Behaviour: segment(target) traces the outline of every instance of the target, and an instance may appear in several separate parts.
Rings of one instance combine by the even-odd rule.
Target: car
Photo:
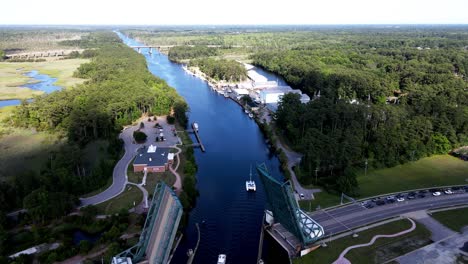
[[[386,202],[384,201],[386,200],[380,199],[376,201],[376,203],[378,206],[383,205],[385,205]]]
[[[396,202],[395,198],[391,198],[393,199],[387,199],[387,202],[390,203],[395,203]]]
[[[300,196],[301,199],[304,199],[305,197],[303,193],[301,193]]]
[[[406,200],[402,197],[398,197],[397,200],[398,202],[402,202]]]
[[[395,199],[395,196],[391,195],[392,196],[389,196],[385,199],[390,200]]]
[[[412,193],[408,194],[407,199],[412,200],[410,199],[415,199],[416,197],[417,196],[413,193],[414,194],[410,194]]]
[[[441,192],[437,191],[435,192],[433,192],[432,195],[435,196],[440,196],[441,194]]]
[[[369,203],[364,206],[369,209],[374,207],[375,206],[371,203]]]
[[[380,199],[378,196],[377,198],[374,198],[370,201],[374,202],[376,202]]]
[[[453,192],[451,189],[446,189],[444,192],[444,193],[449,195],[454,193]]]
[[[421,190],[417,193],[424,194],[428,192],[428,190]]]
[[[427,196],[423,193],[420,193],[416,196],[419,198],[424,198]]]
[[[462,188],[457,186],[450,189],[454,190],[452,191],[456,191],[461,189]]]

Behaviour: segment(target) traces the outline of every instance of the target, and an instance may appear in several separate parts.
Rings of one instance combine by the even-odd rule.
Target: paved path
[[[457,233],[443,225],[439,222],[433,218],[428,215],[425,211],[416,211],[418,212],[409,213],[405,215],[411,217],[414,219],[418,222],[424,225],[431,233],[431,240],[435,242],[446,238],[454,235]]]
[[[332,263],[335,264],[339,264],[352,263],[344,257],[351,250],[356,248],[365,247],[372,245],[379,238],[390,238],[400,236],[408,233],[413,231],[416,227],[415,223],[412,219],[408,218],[408,219],[412,224],[412,226],[408,229],[394,234],[388,235],[377,235],[372,238],[370,242],[363,244],[354,245],[346,248],[340,255],[336,261]]]
[[[182,151],[179,147],[175,146],[173,147],[178,150],[177,151],[175,154],[175,159],[177,159],[177,164],[169,167],[169,170],[173,173],[176,178],[176,180],[173,186],[176,190],[176,193],[180,193],[180,192],[182,189],[182,184],[181,177],[177,172],[177,170],[180,164],[180,160],[179,155]]]
[[[93,205],[101,203],[111,199],[117,196],[122,193],[125,189],[126,184],[128,183],[127,168],[129,164],[135,155],[137,150],[141,146],[138,144],[133,144],[133,133],[138,127],[130,127],[123,130],[119,136],[124,142],[125,153],[123,157],[118,161],[114,168],[113,173],[113,181],[111,185],[107,189],[100,193],[96,195],[90,197],[84,198],[80,198],[81,203],[81,207],[89,205]]]
[[[286,148],[283,143],[279,140],[277,140],[277,147],[281,149],[285,154],[288,160],[288,169],[290,173],[292,182],[293,182],[293,186],[297,194],[303,194],[305,199],[307,200],[311,199],[315,199],[313,193],[320,192],[322,190],[317,188],[313,189],[309,189],[302,187],[297,178],[293,169],[293,167],[297,164],[299,164],[302,158],[302,154],[292,151]]]
[[[102,203],[115,197],[122,193],[125,189],[125,187],[128,183],[127,168],[139,148],[143,146],[156,145],[162,147],[169,147],[173,146],[179,142],[179,138],[173,135],[173,126],[168,124],[165,118],[159,117],[154,121],[148,121],[147,118],[140,119],[137,123],[139,125],[132,126],[125,129],[122,132],[119,136],[124,142],[125,154],[117,163],[113,171],[113,181],[110,187],[98,194],[87,198],[80,198],[81,203],[81,207],[91,205]],[[133,140],[133,132],[139,128],[140,121],[144,123],[144,127],[140,130],[147,134],[148,138],[144,144],[135,144]],[[163,132],[166,140],[162,142],[156,142],[156,138],[160,133],[159,129],[153,127],[157,122],[164,128]]]

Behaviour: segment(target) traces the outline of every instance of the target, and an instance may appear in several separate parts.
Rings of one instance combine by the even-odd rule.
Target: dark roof
[[[138,150],[138,153],[134,160],[133,164],[141,165],[145,164],[148,166],[164,166],[167,162],[167,157],[170,152],[170,148],[157,147],[156,152],[152,153],[147,152],[148,149],[149,148],[145,147]],[[150,160],[151,157],[151,162]]]

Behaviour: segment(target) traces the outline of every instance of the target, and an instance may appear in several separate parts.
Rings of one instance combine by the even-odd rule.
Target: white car
[[[453,191],[450,189],[448,189],[443,192],[446,194],[453,194]]]
[[[398,197],[397,200],[398,202],[402,202],[406,200],[402,197]]]
[[[441,192],[437,192],[439,191],[435,192],[431,195],[436,196],[440,196],[441,194]]]
[[[301,193],[300,196],[301,199],[304,199],[305,197],[303,193]]]

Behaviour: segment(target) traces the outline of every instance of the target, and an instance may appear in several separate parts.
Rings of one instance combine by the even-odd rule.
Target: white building
[[[269,89],[265,89],[259,92],[261,93],[259,94],[261,103],[266,104],[274,103],[278,103],[282,96],[286,93],[291,92],[293,91],[291,87],[287,86],[280,86],[273,88]]]

